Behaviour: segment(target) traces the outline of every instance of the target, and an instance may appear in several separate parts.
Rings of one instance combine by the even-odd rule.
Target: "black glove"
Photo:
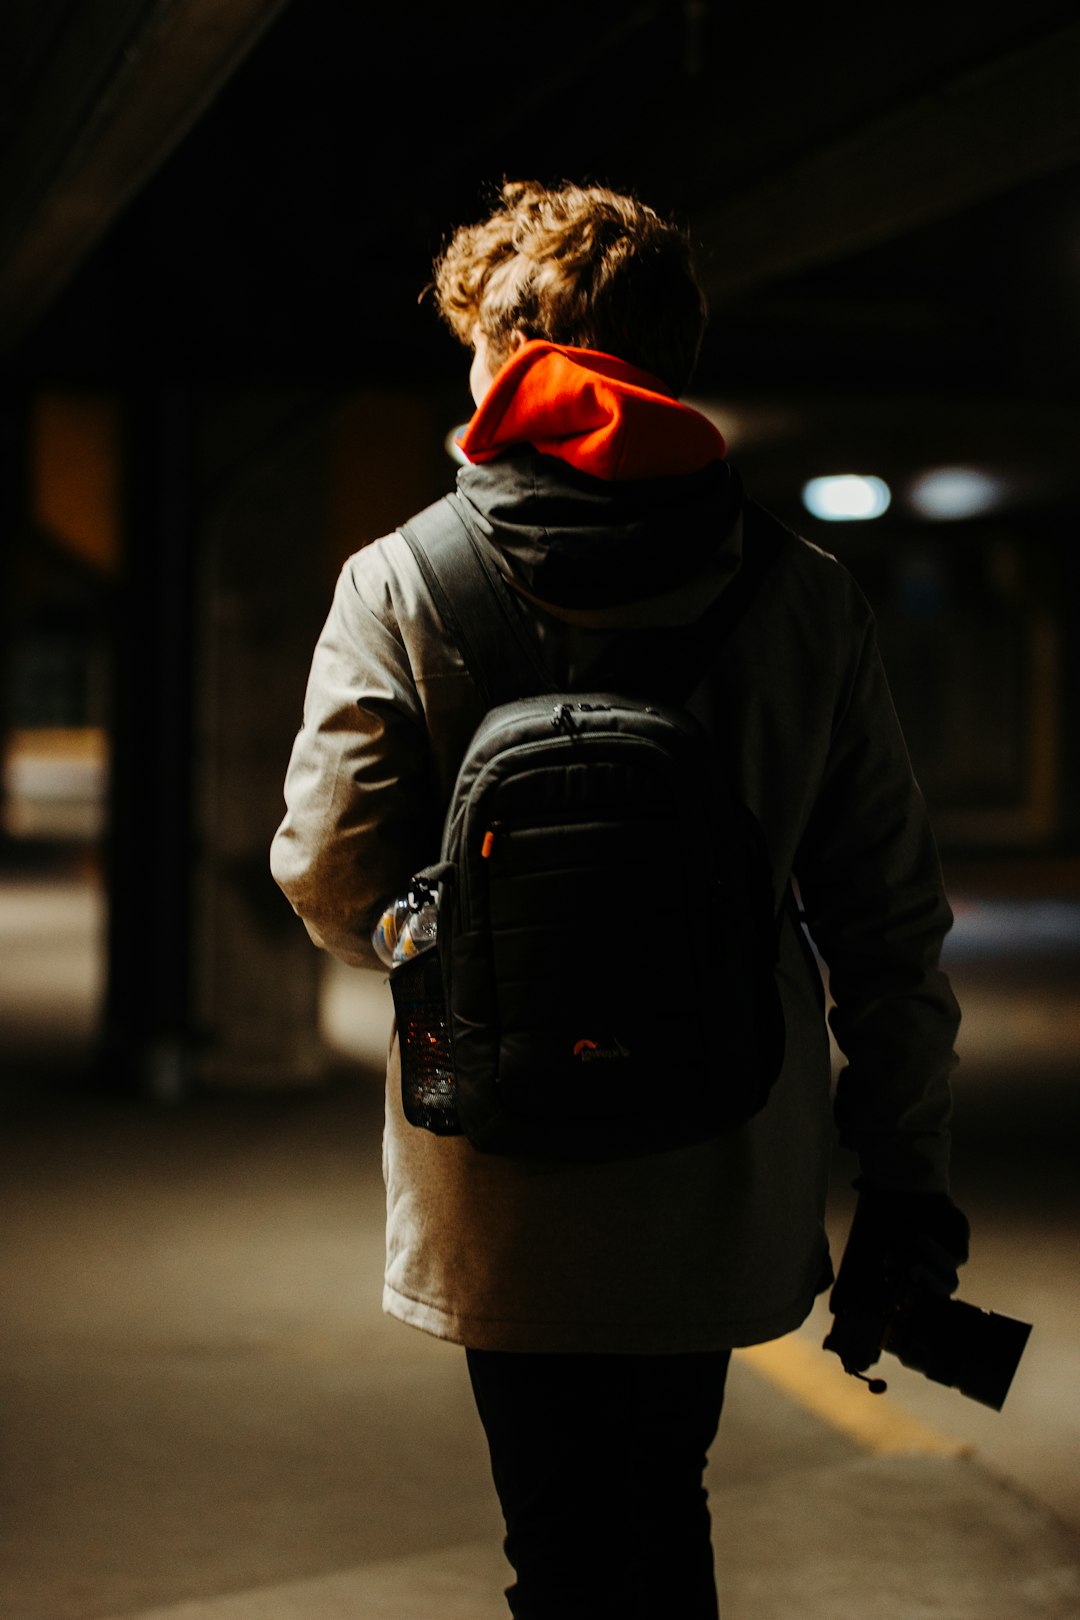
[[[829,1301],[836,1320],[823,1346],[838,1354],[848,1372],[864,1371],[878,1360],[889,1322],[901,1303],[920,1293],[944,1299],[958,1288],[958,1267],[967,1260],[970,1231],[966,1217],[945,1193],[909,1193],[879,1188],[861,1178],[854,1183],[860,1194],[836,1284]]]

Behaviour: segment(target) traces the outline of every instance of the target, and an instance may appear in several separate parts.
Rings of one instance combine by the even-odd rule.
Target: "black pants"
[[[709,1514],[701,1475],[720,1417],[729,1353],[659,1356],[517,1354],[467,1350],[468,1364],[478,1410],[488,1439],[493,1476],[507,1528],[505,1551],[517,1577],[506,1597],[515,1620],[717,1620]]]

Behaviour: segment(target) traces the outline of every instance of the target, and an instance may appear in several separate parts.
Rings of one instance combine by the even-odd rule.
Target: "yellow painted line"
[[[945,1435],[903,1410],[889,1395],[873,1395],[864,1384],[845,1373],[836,1357],[795,1335],[738,1351],[742,1360],[805,1408],[854,1440],[862,1448],[876,1454],[912,1454],[960,1457],[971,1454],[972,1446]],[[873,1375],[883,1371],[887,1378],[888,1368],[874,1367]]]

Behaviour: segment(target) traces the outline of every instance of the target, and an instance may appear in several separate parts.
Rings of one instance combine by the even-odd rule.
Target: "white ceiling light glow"
[[[802,489],[803,504],[811,515],[823,521],[867,521],[880,517],[890,506],[891,493],[887,484],[880,478],[866,475],[846,474],[817,477],[811,480]]]
[[[1004,491],[1002,480],[976,468],[956,466],[940,468],[924,473],[913,482],[908,494],[910,504],[923,517],[936,520],[959,520],[979,515],[999,505]]]
[[[444,449],[453,462],[459,465],[468,465],[468,459],[457,442],[458,436],[464,432],[467,423],[460,423],[449,431],[444,440]]]

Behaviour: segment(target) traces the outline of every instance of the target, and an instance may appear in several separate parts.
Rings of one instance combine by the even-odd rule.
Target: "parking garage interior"
[[[945,956],[964,1012],[956,1086],[954,1190],[976,1233],[962,1294],[1035,1325],[1006,1410],[995,1414],[900,1368],[884,1401],[896,1425],[875,1438],[864,1401],[830,1403],[817,1314],[781,1356],[741,1360],[712,1478],[721,1597],[732,1616],[1048,1617],[1080,1615],[1080,1298],[1075,1259],[1080,1220],[1080,619],[1080,406],[1080,25],[1067,4],[791,14],[712,3],[473,8],[466,19],[426,5],[375,11],[326,0],[14,0],[0,22],[0,616],[0,1088],[3,1228],[1,1609],[15,1620],[320,1620],[502,1613],[498,1512],[457,1355],[381,1318],[381,1084],[391,1011],[384,979],[321,958],[273,883],[266,863],[312,647],[344,558],[452,486],[450,439],[469,413],[465,358],[424,295],[435,253],[505,177],[586,178],[630,190],[684,222],[696,242],[712,316],[690,400],[720,426],[747,488],[786,523],[849,566],[873,605],[897,707],[937,832],[955,918]],[[862,520],[808,505],[811,482],[840,475],[885,488],[886,506]],[[829,1230],[842,1248],[853,1170],[838,1151]]]

